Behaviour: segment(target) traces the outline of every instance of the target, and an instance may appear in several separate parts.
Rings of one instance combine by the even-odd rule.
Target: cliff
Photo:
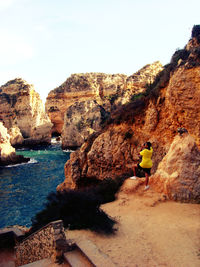
[[[7,165],[20,163],[24,162],[27,162],[31,159],[27,158],[24,158],[24,157],[20,155],[16,155],[15,150],[11,145],[10,142],[10,137],[7,131],[2,122],[0,122],[0,166],[4,166]]]
[[[163,192],[170,199],[184,201],[192,201],[200,203],[200,194],[199,190],[200,186],[200,151],[198,148],[194,138],[185,132],[184,134],[176,136],[173,141],[168,152],[159,164],[156,172],[151,178],[151,183],[158,192]]]
[[[152,143],[154,149],[152,175],[156,172],[159,163],[167,153],[179,127],[185,127],[196,142],[198,147],[200,147],[200,60],[199,52],[200,44],[197,37],[193,35],[187,46],[183,49],[175,52],[171,60],[170,64],[166,65],[156,78],[154,82],[149,85],[143,94],[133,96],[132,102],[122,106],[118,109],[112,112],[110,121],[102,131],[92,135],[88,139],[79,150],[71,154],[70,160],[65,164],[65,180],[62,184],[58,186],[58,190],[62,190],[66,188],[76,188],[85,180],[89,181],[90,178],[103,179],[110,177],[114,179],[117,175],[123,175],[127,177],[133,174],[131,167],[133,162],[137,161],[137,155],[140,150],[141,145],[148,140]]]
[[[0,87],[0,119],[4,124],[4,126],[8,129],[11,136],[11,141],[12,145],[32,145],[40,143],[50,143],[51,133],[50,134],[52,125],[44,109],[42,101],[38,93],[34,89],[34,87],[23,80],[18,78],[19,79],[12,80],[8,82],[4,85]]]
[[[151,84],[154,80],[157,74],[163,69],[161,64],[158,62],[147,65],[136,73],[128,77],[122,74],[110,74],[96,73],[74,74],[69,78],[59,87],[51,91],[47,97],[46,106],[46,110],[51,120],[54,125],[53,132],[60,133],[62,134],[62,144],[63,148],[68,147],[81,146],[90,134],[99,130],[102,128],[105,122],[109,117],[111,111],[115,109],[119,106],[130,101],[133,94],[144,92],[147,84]]]
[[[69,107],[77,102],[92,101],[96,100],[98,104],[110,105],[108,97],[115,94],[119,91],[122,91],[125,83],[126,77],[125,75],[109,75],[101,73],[87,73],[85,74],[81,73],[79,74],[73,74],[60,86],[49,93],[45,104],[46,110],[54,126],[52,130],[54,132],[61,133],[64,123],[64,116],[66,111]]]

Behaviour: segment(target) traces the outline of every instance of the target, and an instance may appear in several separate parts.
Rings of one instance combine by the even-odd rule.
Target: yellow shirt
[[[145,149],[140,152],[140,154],[142,157],[142,161],[139,165],[143,168],[151,168],[152,166],[152,161],[151,159],[153,151],[152,146],[149,151],[149,149]]]

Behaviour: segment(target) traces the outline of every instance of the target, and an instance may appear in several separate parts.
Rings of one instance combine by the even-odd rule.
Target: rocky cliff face
[[[163,193],[171,199],[189,202],[193,201],[199,203],[200,203],[200,151],[197,146],[194,138],[185,132],[183,135],[177,135],[174,139],[167,154],[161,161],[155,174],[151,177],[150,182],[153,187],[158,191]]]
[[[0,87],[0,118],[4,125],[9,131],[11,135],[11,139],[12,145],[26,144],[45,143],[49,143],[51,136],[51,132],[50,134],[52,124],[49,119],[44,110],[43,105],[38,93],[34,90],[33,86],[21,79],[16,79],[6,83],[6,84]]]
[[[150,65],[147,65],[139,71],[131,76],[127,77],[126,75],[118,74],[112,75],[100,73],[73,74],[66,82],[59,87],[49,93],[46,104],[46,109],[51,120],[54,125],[53,131],[55,132],[62,133],[62,144],[64,148],[67,147],[80,146],[87,138],[89,134],[102,128],[102,126],[112,110],[118,108],[116,107],[130,101],[133,94],[138,94],[144,92],[147,84],[149,84],[153,82],[156,76],[163,68],[159,62],[156,62]]]
[[[106,105],[110,106],[109,97],[112,95],[122,91],[124,87],[126,76],[121,74],[117,75],[109,75],[101,73],[87,73],[85,74],[74,74],[70,77],[59,87],[55,89],[50,92],[47,98],[46,105],[46,110],[51,120],[54,125],[53,131],[61,133],[64,123],[64,116],[67,109],[78,102],[92,101],[96,100],[99,105]]]
[[[86,100],[88,101],[77,102],[69,107],[65,113],[63,130],[62,131],[62,147],[80,147],[88,137],[88,136],[96,131],[100,131],[102,127],[101,126],[106,119],[110,115],[102,106],[98,104],[96,100]]]
[[[15,149],[11,146],[10,141],[10,136],[7,131],[2,122],[0,122],[0,166],[3,166],[11,164],[15,164],[29,161],[29,158],[24,158],[23,156],[17,155],[16,156]]]
[[[145,93],[137,97],[130,103],[122,106],[111,114],[111,119],[109,124],[102,131],[95,134],[86,141],[79,150],[71,154],[70,160],[65,164],[65,174],[66,178],[63,184],[58,186],[58,190],[62,190],[66,188],[77,188],[83,179],[89,179],[93,177],[100,180],[110,177],[114,178],[118,175],[130,176],[132,173],[131,165],[137,160],[137,155],[140,150],[141,145],[146,141],[152,142],[154,149],[152,175],[156,172],[159,163],[167,153],[179,127],[185,127],[195,140],[199,148],[200,146],[200,71],[199,53],[200,43],[194,36],[185,48],[176,52],[173,56],[171,61],[156,78],[154,83],[150,84]]]

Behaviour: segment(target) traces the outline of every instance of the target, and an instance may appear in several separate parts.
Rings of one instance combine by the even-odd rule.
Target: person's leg
[[[148,185],[149,181],[149,178],[150,172],[145,172],[145,186],[144,190],[148,190],[149,188],[149,183]]]
[[[133,173],[135,177],[136,175],[136,173],[137,165],[133,165]]]
[[[137,165],[133,165],[133,172],[134,176],[130,177],[130,179],[135,180],[136,180],[137,176],[136,178],[136,173]]]
[[[149,180],[149,174],[145,172],[145,179],[146,177],[145,182],[145,186],[148,186]]]

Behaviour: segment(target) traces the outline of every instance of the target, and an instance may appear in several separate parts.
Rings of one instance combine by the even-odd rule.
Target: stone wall
[[[46,258],[50,258],[59,253],[59,251],[63,251],[64,250],[62,249],[67,247],[67,242],[65,236],[63,225],[63,223],[60,219],[59,221],[55,221],[50,223],[31,235],[25,239],[15,247],[16,255],[16,266],[20,266]]]

